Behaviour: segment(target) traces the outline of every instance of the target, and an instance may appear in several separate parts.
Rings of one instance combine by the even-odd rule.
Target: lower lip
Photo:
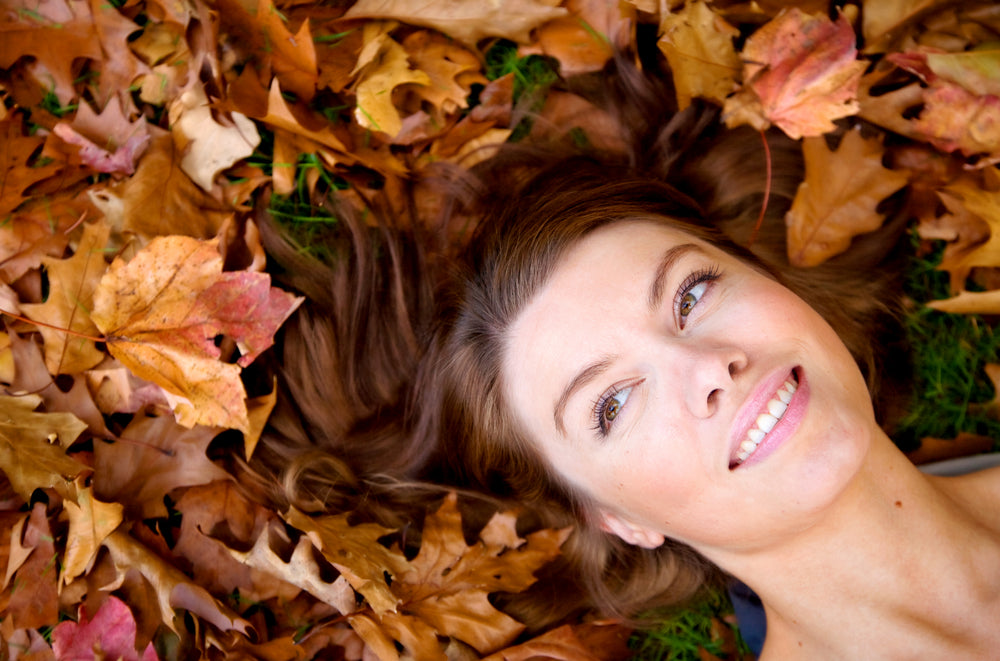
[[[800,368],[796,368],[796,375],[799,382],[784,414],[771,431],[765,436],[752,454],[744,461],[731,470],[744,468],[762,462],[783,444],[787,439],[793,435],[805,414],[808,403],[810,392],[808,383]]]

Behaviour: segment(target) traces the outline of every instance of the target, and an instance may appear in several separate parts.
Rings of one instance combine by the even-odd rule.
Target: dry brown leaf
[[[132,175],[137,161],[142,155],[150,142],[149,123],[141,116],[133,121],[127,117],[137,113],[130,99],[124,108],[120,97],[115,96],[99,114],[95,113],[87,103],[81,104],[72,122],[58,122],[52,132],[68,143],[79,147],[79,158],[87,166],[99,172]]]
[[[386,37],[380,41],[381,45],[374,60],[365,66],[358,78],[355,88],[356,98],[355,119],[360,126],[385,133],[391,138],[396,136],[402,128],[402,121],[399,112],[393,102],[393,89],[404,84],[431,85],[431,79],[424,71],[411,68],[407,51],[398,43],[390,38]]]
[[[235,631],[245,635],[252,630],[251,625],[214,599],[205,589],[193,582],[185,575],[124,532],[117,531],[105,538],[103,546],[109,551],[119,575],[118,584],[109,589],[116,589],[125,578],[125,574],[131,571],[137,571],[147,579],[156,592],[159,610],[160,621],[174,632],[178,632],[174,612],[175,608],[184,609],[214,625],[223,631]]]
[[[11,113],[8,117],[0,122],[0,217],[5,216],[19,206],[26,197],[25,193],[29,187],[57,173],[63,167],[59,162],[46,163],[35,158],[45,141],[45,137],[34,135],[26,135],[21,113]]]
[[[64,510],[69,520],[69,528],[60,577],[60,586],[66,586],[74,579],[88,570],[105,538],[119,526],[123,520],[124,507],[119,503],[99,501],[95,498],[90,487],[85,487],[78,478],[76,485],[76,500],[68,499],[64,501]]]
[[[57,570],[58,565],[52,532],[47,516],[45,504],[40,502],[35,504],[19,530],[11,531],[19,533],[11,542],[23,547],[29,553],[9,582],[10,598],[4,618],[10,620],[14,627],[37,629],[53,626],[58,623]],[[7,462],[0,462],[0,465],[8,466]]]
[[[86,428],[85,424],[70,413],[43,413],[34,411],[41,402],[41,397],[33,393],[16,397],[4,396],[0,398],[0,466],[17,494],[25,502],[29,502],[33,491],[37,488],[63,487],[68,481],[88,468],[67,455],[65,451]]]
[[[567,15],[567,11],[558,6],[558,0],[511,0],[503,3],[485,2],[478,0],[360,0],[344,16],[348,18],[369,18],[394,19],[405,23],[433,28],[454,39],[473,47],[481,40],[488,37],[499,37],[522,43],[529,43],[532,29],[550,20]]]
[[[704,2],[697,0],[686,4],[680,11],[668,14],[661,23],[661,36],[657,44],[668,60],[677,94],[679,111],[686,108],[693,98],[699,97],[721,102],[736,88],[736,76],[741,67],[741,61],[735,50],[733,40],[740,32],[727,23]]]
[[[215,240],[202,242],[188,237],[158,237],[130,261],[115,260],[95,291],[92,319],[105,336],[109,352],[136,375],[158,385],[178,399],[173,409],[180,424],[229,427],[249,431],[244,389],[239,377],[240,366],[246,366],[272,344],[275,331],[303,300],[270,286],[269,275],[249,272],[222,272],[222,260]],[[235,365],[223,362],[214,338],[222,334],[236,342],[242,355]]]
[[[531,661],[537,659],[551,659],[555,661],[615,661],[619,659],[628,658],[631,652],[627,644],[631,630],[623,625],[611,621],[571,625],[565,625],[551,630],[524,643],[502,650],[484,658],[483,661]]]
[[[177,488],[204,484],[219,480],[233,479],[230,475],[210,461],[204,452],[218,433],[218,429],[199,427],[187,429],[178,425],[169,417],[153,417],[138,416],[120,433],[120,439],[112,442],[94,441],[94,488],[97,496],[106,501],[117,501],[126,505],[127,515],[132,518],[167,517],[164,496]]]
[[[387,574],[393,581],[409,568],[409,563],[400,552],[383,547],[378,540],[394,531],[372,523],[367,523],[354,526],[349,525],[347,515],[309,517],[293,507],[284,517],[289,524],[306,533],[328,561],[344,575],[355,590],[364,596],[374,611],[379,614],[395,610],[399,601],[387,582]]]
[[[907,176],[903,173],[887,169],[882,164],[883,149],[879,139],[864,139],[857,129],[845,133],[836,151],[831,151],[823,138],[808,138],[803,144],[807,177],[800,186],[786,218],[788,229],[788,256],[792,264],[799,266],[814,266],[847,249],[853,237],[879,228],[885,218],[875,210],[880,202],[906,184]]]
[[[41,304],[21,304],[26,317],[43,322],[49,326],[39,326],[38,330],[44,339],[46,367],[51,374],[74,374],[95,367],[106,355],[96,347],[95,341],[85,337],[97,337],[100,333],[89,317],[93,302],[93,291],[107,267],[105,257],[109,234],[109,227],[103,221],[85,225],[83,235],[73,256],[64,260],[42,257],[42,263],[47,271],[49,286],[48,298]],[[73,336],[63,330],[75,331]]]
[[[405,89],[411,91],[445,115],[449,115],[468,107],[468,99],[472,84],[485,85],[489,82],[482,73],[479,58],[472,52],[438,34],[423,30],[409,34],[401,43],[418,70],[426,74],[427,83],[414,85]]]
[[[901,28],[914,18],[933,6],[944,4],[945,0],[866,0],[862,14],[862,28],[865,44],[865,52],[870,53],[884,52],[894,40],[900,36]]]
[[[626,47],[632,35],[631,26],[635,13],[628,5],[604,0],[565,0],[562,5],[570,15],[552,19],[535,30],[533,44],[519,47],[519,55],[539,54],[555,58],[559,62],[560,75],[567,77],[585,73],[600,71],[611,58],[616,47]]]
[[[989,227],[989,239],[972,247],[959,246],[960,250],[947,250],[938,268],[953,273],[952,282],[953,288],[964,285],[965,279],[972,268],[980,266],[997,266],[1000,262],[1000,192],[987,191],[966,181],[961,181],[944,189],[941,195],[942,200],[949,205],[961,204],[961,209],[987,223]],[[964,297],[959,305],[964,305],[978,297]],[[946,309],[951,304],[944,303]]]

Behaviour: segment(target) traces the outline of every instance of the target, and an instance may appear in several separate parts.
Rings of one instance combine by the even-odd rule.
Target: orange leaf
[[[803,143],[806,171],[805,181],[801,184],[786,218],[788,229],[788,253],[791,263],[798,266],[814,266],[847,249],[853,236],[878,229],[885,218],[875,210],[880,202],[906,184],[907,175],[881,166],[883,150],[879,139],[863,139],[859,131],[853,130],[846,133],[836,151],[830,151],[823,138],[807,138]]]
[[[736,86],[735,77],[740,68],[740,60],[733,44],[733,38],[739,34],[738,30],[727,23],[706,4],[699,1],[688,3],[680,11],[672,12],[665,17],[661,26],[662,35],[657,43],[669,62],[678,99],[678,109],[682,110],[690,104],[692,98],[701,97],[723,102]]]
[[[832,120],[858,113],[856,94],[865,63],[857,61],[856,37],[847,18],[841,15],[835,23],[823,15],[809,16],[794,8],[783,12],[748,38],[742,53],[744,63],[744,87],[739,93],[726,100],[724,114],[726,124],[731,127],[747,124],[762,130],[773,123],[793,138],[821,135],[834,129]]]
[[[157,384],[179,399],[174,410],[179,422],[187,427],[197,424],[249,430],[244,390],[238,372],[271,344],[275,332],[302,300],[270,286],[269,275],[249,272],[224,272],[216,241],[199,241],[185,236],[159,237],[127,263],[120,259],[113,263],[95,291],[92,319],[106,337],[108,351],[139,377]],[[223,334],[236,342],[242,354],[236,365],[222,362],[214,339]]]

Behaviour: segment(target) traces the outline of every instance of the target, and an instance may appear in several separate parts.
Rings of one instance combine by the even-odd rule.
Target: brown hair
[[[476,217],[476,232],[455,256],[437,236],[374,207],[374,222],[339,206],[341,255],[325,264],[301,256],[262,215],[265,242],[285,281],[310,299],[284,334],[280,403],[250,473],[272,499],[312,509],[352,510],[394,526],[416,520],[442,484],[485,493],[486,510],[503,502],[518,504],[527,526],[577,525],[561,559],[530,592],[503,600],[509,611],[535,629],[585,607],[630,617],[643,608],[677,602],[722,575],[692,549],[672,541],[653,551],[630,546],[593,526],[588,498],[569,487],[541,460],[505,402],[502,369],[506,331],[570,246],[599,226],[641,218],[658,220],[698,236],[774,275],[824,315],[853,353],[876,393],[882,335],[893,314],[891,269],[876,269],[898,236],[899,224],[871,237],[838,263],[802,272],[789,267],[784,258],[784,216],[803,174],[797,143],[768,133],[773,168],[768,213],[751,253],[746,247],[765,195],[764,149],[756,131],[722,129],[716,109],[696,103],[678,114],[668,80],[620,64],[597,84],[585,80],[582,87],[617,117],[623,148],[613,153],[556,145],[509,149],[448,183],[452,213]]]

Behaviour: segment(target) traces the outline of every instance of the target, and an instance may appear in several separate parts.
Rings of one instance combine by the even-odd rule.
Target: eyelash
[[[680,310],[684,297],[700,284],[708,282],[713,282],[717,280],[721,277],[721,272],[718,266],[714,265],[710,267],[703,268],[693,272],[687,276],[678,289],[673,304],[673,308],[679,323],[680,329],[684,327],[684,321],[688,315],[681,315]],[[694,304],[696,305],[701,299]]]
[[[612,421],[607,420],[608,406],[613,399],[623,392],[637,387],[643,380],[614,385],[603,393],[594,403],[592,408],[593,428],[600,436],[607,436],[613,425]],[[700,284],[718,280],[721,276],[721,272],[718,266],[713,266],[697,270],[688,275],[679,287],[675,296],[673,307],[678,318],[680,327],[683,328],[683,320],[680,311],[680,306],[685,296]]]
[[[623,384],[616,384],[602,394],[593,405],[592,409],[593,427],[596,432],[602,436],[607,436],[612,426],[606,418],[607,410],[608,405],[615,397],[623,392],[633,389],[643,382],[644,378],[636,381],[630,381]]]

